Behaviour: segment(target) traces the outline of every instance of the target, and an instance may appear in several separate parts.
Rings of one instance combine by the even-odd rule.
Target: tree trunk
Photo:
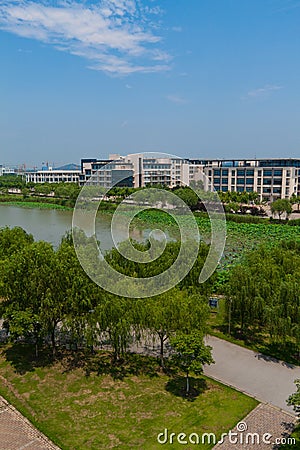
[[[190,389],[189,378],[189,374],[190,373],[186,372],[186,393],[188,396]]]
[[[52,352],[53,357],[54,357],[56,353],[55,340],[55,331],[56,325],[54,325],[53,329],[52,327],[51,336]]]
[[[163,334],[159,334],[160,342],[160,363],[162,368],[164,368],[164,336]]]

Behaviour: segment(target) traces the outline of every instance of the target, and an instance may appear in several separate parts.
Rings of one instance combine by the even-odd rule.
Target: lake
[[[71,230],[72,222],[72,211],[62,210],[30,208],[22,208],[22,207],[0,204],[0,228],[7,226],[11,228],[19,226],[34,236],[35,240],[44,240],[50,242],[56,247],[59,245],[62,237],[67,231]],[[102,250],[108,250],[114,247],[113,241],[111,235],[111,219],[112,215],[102,213],[97,219],[96,228],[97,239],[100,241]],[[132,238],[140,242],[148,238],[151,229],[146,225],[143,227],[134,228],[131,233]],[[121,243],[126,237],[125,230],[120,227],[117,231],[116,241]],[[160,239],[160,234],[154,232],[154,237]],[[173,240],[167,232],[166,231],[167,240]]]

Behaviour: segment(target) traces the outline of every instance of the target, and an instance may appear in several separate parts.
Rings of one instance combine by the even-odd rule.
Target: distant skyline
[[[116,0],[86,1],[60,0],[54,1],[0,0],[0,56],[1,60],[0,83],[0,164],[23,164],[41,166],[43,161],[58,166],[68,163],[77,163],[84,157],[107,158],[110,153],[163,152],[191,158],[239,158],[300,157],[300,0]]]

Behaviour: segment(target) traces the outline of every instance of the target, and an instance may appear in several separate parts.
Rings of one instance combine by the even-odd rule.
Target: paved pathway
[[[216,363],[204,368],[204,374],[231,386],[252,396],[263,402],[273,405],[293,414],[293,409],[286,404],[286,400],[291,393],[295,392],[294,380],[300,377],[300,367],[294,366],[241,347],[215,337],[209,336],[206,340],[206,344],[213,346],[213,356]]]
[[[55,446],[51,441],[40,432],[25,418],[12,406],[4,399],[0,395],[0,450],[59,450],[59,447]]]
[[[263,404],[259,404],[254,410],[249,413],[243,421],[239,422],[232,432],[232,436],[226,436],[223,443],[218,444],[214,446],[214,450],[242,450],[246,449],[257,450],[270,450],[279,448],[279,444],[284,444],[293,441],[288,441],[290,433],[292,432],[296,418],[288,413],[278,409],[270,405]]]

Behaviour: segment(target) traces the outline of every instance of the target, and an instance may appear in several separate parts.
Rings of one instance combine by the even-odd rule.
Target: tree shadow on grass
[[[77,368],[81,368],[85,371],[85,376],[88,377],[93,373],[99,376],[104,375],[110,375],[115,380],[121,380],[129,376],[134,376],[145,375],[151,378],[153,377],[157,377],[160,369],[158,358],[132,353],[126,353],[116,359],[111,351],[99,351],[93,352],[89,351],[81,352],[79,351],[68,355],[63,358],[64,373],[69,372]]]
[[[53,363],[53,359],[51,353],[48,348],[44,348],[39,351],[38,359],[35,355],[35,350],[33,346],[29,344],[17,342],[11,345],[10,345],[3,350],[3,355],[4,353],[6,359],[11,365],[17,373],[22,375],[28,372],[34,371],[38,367],[50,367]]]
[[[180,397],[192,402],[201,394],[205,392],[209,388],[205,379],[201,378],[190,377],[189,379],[190,385],[190,389],[188,394],[186,391],[186,377],[182,376],[176,376],[167,381],[165,389],[167,391],[178,397]]]

